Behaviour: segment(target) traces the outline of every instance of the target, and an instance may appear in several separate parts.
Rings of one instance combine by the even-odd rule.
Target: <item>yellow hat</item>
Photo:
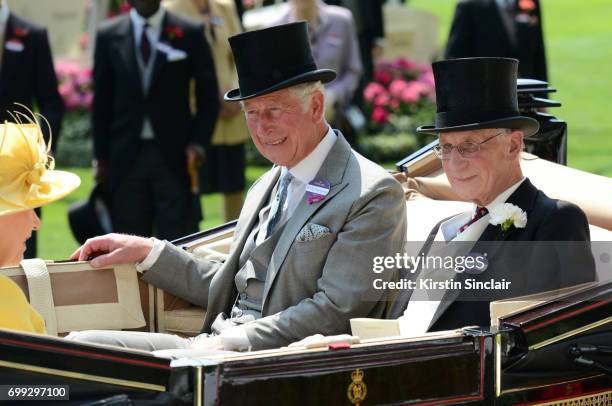
[[[0,216],[38,207],[62,198],[77,188],[80,184],[80,179],[77,175],[67,172],[54,170],[54,159],[48,155],[50,148],[46,146],[39,125],[32,120],[26,117],[29,122],[25,124],[6,122],[0,125]],[[13,116],[17,122],[19,117]]]

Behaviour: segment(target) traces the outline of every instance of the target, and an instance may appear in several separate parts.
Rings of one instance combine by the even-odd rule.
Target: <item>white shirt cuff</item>
[[[249,340],[245,329],[241,326],[233,326],[235,327],[228,328],[222,331],[219,336],[224,350],[233,351],[240,351],[247,350],[252,346]]]
[[[163,241],[157,239],[152,237],[151,238],[154,242],[152,249],[142,262],[136,264],[136,268],[138,272],[143,272],[150,269],[158,260],[160,255],[163,250],[165,245]]]

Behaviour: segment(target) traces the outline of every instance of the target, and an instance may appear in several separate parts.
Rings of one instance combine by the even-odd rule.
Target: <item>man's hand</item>
[[[205,152],[204,148],[200,145],[195,143],[190,143],[187,147],[186,151],[187,163],[188,168],[192,167],[195,168],[205,159]]]
[[[152,249],[154,242],[150,239],[134,236],[119,234],[109,234],[107,235],[88,239],[85,244],[74,252],[71,256],[72,260],[86,261],[94,258],[91,262],[92,267],[102,267],[119,264],[134,263],[140,263],[145,259]]]

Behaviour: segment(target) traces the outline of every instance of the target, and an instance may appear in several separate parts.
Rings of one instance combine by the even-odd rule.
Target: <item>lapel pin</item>
[[[307,195],[308,203],[311,204],[324,200],[330,190],[331,185],[329,181],[325,179],[318,178],[311,181],[306,187],[306,191]]]

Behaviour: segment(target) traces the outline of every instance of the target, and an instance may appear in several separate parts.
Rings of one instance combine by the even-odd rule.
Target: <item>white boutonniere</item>
[[[510,203],[506,203],[491,210],[489,223],[493,225],[500,225],[503,232],[508,231],[511,227],[524,228],[527,222],[527,214],[519,207]]]

